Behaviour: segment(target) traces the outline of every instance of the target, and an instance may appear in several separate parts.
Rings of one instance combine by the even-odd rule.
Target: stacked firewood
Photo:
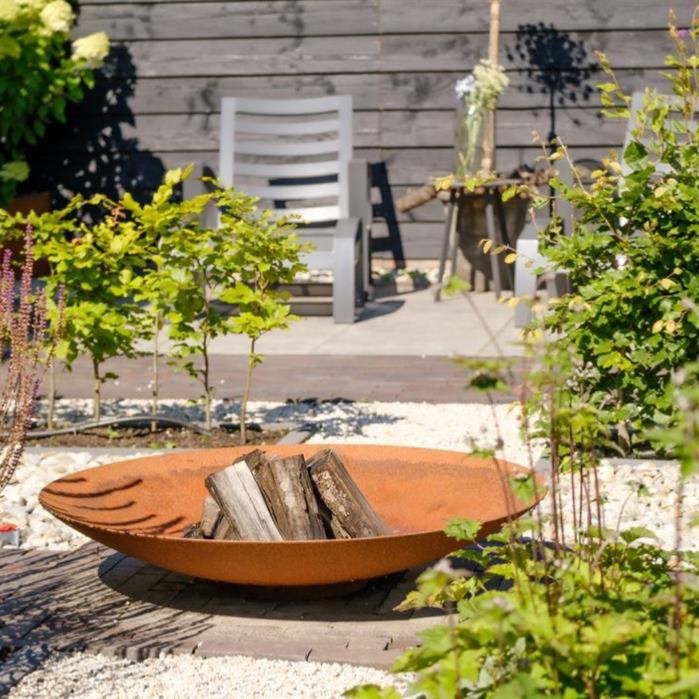
[[[210,495],[204,499],[201,521],[186,528],[183,535],[187,538],[270,541],[325,539],[341,539],[387,535],[392,532],[369,504],[337,454],[330,449],[317,452],[307,463],[302,455],[271,458],[258,449],[238,459],[229,466],[210,475],[204,480]]]

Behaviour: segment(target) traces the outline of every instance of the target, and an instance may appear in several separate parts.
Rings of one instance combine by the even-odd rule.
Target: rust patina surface
[[[494,531],[507,519],[508,508],[514,517],[522,514],[535,504],[517,501],[504,486],[507,476],[526,472],[522,466],[500,461],[500,473],[495,463],[457,452],[392,446],[356,445],[275,445],[261,447],[274,457],[302,453],[308,458],[321,448],[334,448],[373,507],[394,531],[393,535],[361,539],[269,542],[182,539],[183,528],[199,519],[205,493],[204,477],[251,450],[241,447],[174,453],[119,462],[85,470],[57,480],[46,486],[40,494],[40,503],[58,518],[98,542],[162,568],[198,577],[240,584],[274,586],[325,585],[367,579],[400,571],[437,559],[455,549],[457,544],[441,532],[450,517],[465,517],[482,522],[481,536]]]

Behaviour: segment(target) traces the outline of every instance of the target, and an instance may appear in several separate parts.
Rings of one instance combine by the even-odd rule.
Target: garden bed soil
[[[116,426],[95,428],[82,432],[63,434],[41,438],[32,438],[29,432],[26,446],[37,447],[108,448],[180,449],[240,446],[240,438],[237,426],[227,429],[218,428],[204,434],[192,430],[177,428],[160,428],[153,432],[147,427],[123,427]],[[263,429],[248,426],[246,444],[256,445],[276,443],[290,431],[286,429]]]

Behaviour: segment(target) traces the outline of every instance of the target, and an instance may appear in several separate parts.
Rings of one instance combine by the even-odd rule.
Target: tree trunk
[[[240,441],[241,445],[246,444],[247,438],[246,424],[247,408],[250,392],[254,367],[254,361],[256,338],[251,338],[251,342],[248,357],[248,363],[246,381],[243,396],[241,402],[239,422],[240,420]]]
[[[159,369],[158,365],[159,353],[159,343],[160,315],[156,312],[154,316],[154,339],[152,363],[152,375],[151,379],[152,385],[151,411],[153,419],[151,422],[151,432],[155,432],[157,428],[157,424],[155,418],[158,412],[159,404]]]
[[[101,391],[102,379],[99,373],[99,364],[95,358],[92,358],[94,387],[93,410],[93,417],[96,422],[99,422],[101,418]]]
[[[208,340],[205,338],[202,352],[204,364],[203,375],[204,398],[205,420],[205,428],[210,431],[212,427],[212,415],[210,379],[210,365],[208,351]]]

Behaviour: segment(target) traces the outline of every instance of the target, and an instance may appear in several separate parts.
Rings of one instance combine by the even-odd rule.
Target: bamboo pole
[[[496,110],[492,108],[487,115],[485,122],[483,145],[483,157],[481,165],[481,169],[487,173],[495,169],[495,126]],[[491,63],[498,65],[499,59],[500,8],[501,0],[490,0],[490,13],[489,46],[488,58]]]

